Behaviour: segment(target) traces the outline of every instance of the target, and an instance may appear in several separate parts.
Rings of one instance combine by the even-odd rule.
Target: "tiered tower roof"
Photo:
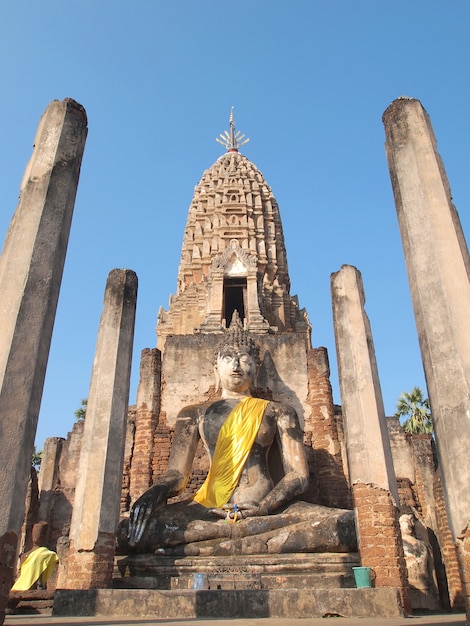
[[[160,310],[157,329],[160,344],[166,334],[190,334],[196,332],[221,332],[229,323],[236,309],[245,327],[254,332],[309,331],[309,324],[305,311],[299,311],[296,297],[290,297],[290,284],[282,225],[278,206],[271,189],[257,167],[237,149],[249,140],[236,131],[232,111],[230,117],[230,129],[216,139],[228,149],[204,174],[195,189],[184,234],[176,295],[171,297],[169,311]]]

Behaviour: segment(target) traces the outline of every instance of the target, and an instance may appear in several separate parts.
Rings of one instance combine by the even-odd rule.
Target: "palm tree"
[[[428,434],[433,432],[433,425],[429,402],[428,398],[423,398],[423,393],[422,389],[418,387],[414,387],[410,392],[403,392],[400,397],[397,403],[397,410],[393,416],[401,418],[405,417],[407,418],[402,425],[405,431],[412,434]]]
[[[81,407],[74,412],[77,421],[84,420],[86,416],[87,404],[88,398],[85,398],[81,400]]]

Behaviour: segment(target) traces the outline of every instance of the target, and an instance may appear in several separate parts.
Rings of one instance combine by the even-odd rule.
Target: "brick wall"
[[[64,589],[88,589],[111,588],[114,566],[115,534],[101,532],[95,545],[93,551],[84,550],[76,551],[72,541],[63,543],[59,550],[59,569],[56,587]]]
[[[155,447],[155,436],[159,420],[161,393],[161,352],[156,349],[144,349],[141,354],[140,373],[140,381],[137,396],[137,402],[135,414],[135,432],[132,445],[127,446],[131,452],[130,464],[129,495],[129,505],[132,505],[134,501],[152,485],[153,469],[152,465]]]
[[[353,498],[356,511],[359,540],[359,548],[361,564],[372,568],[375,578],[375,586],[380,587],[394,587],[399,589],[403,607],[406,614],[411,613],[411,600],[399,522],[399,510],[391,497],[390,492],[375,485],[360,483],[355,483],[353,487]]]
[[[465,606],[457,550],[449,527],[444,498],[440,473],[436,472],[434,479],[434,487],[435,509],[437,520],[437,527],[436,531],[437,539],[439,544],[447,582],[450,604],[454,610],[464,610]]]

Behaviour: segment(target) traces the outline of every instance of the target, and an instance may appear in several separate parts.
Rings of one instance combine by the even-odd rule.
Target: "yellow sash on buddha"
[[[249,397],[245,397],[230,413],[221,428],[217,439],[211,466],[205,481],[194,497],[194,500],[208,508],[220,508],[228,502],[237,485],[248,455],[254,442],[262,420],[266,406],[270,401]]]

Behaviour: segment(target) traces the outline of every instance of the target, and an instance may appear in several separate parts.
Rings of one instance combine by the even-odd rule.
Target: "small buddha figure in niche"
[[[251,392],[258,362],[258,350],[251,336],[239,326],[233,326],[226,334],[217,354],[216,370],[221,388],[221,399],[183,408],[177,417],[168,469],[133,505],[129,518],[121,526],[118,539],[121,551],[152,552],[171,555],[203,555],[252,554],[295,552],[348,552],[357,550],[353,511],[329,508],[297,500],[308,488],[309,472],[303,444],[303,434],[296,411],[290,405],[252,397]],[[167,504],[168,499],[181,493],[187,484],[200,437],[210,457],[210,468],[205,481],[192,500]],[[268,454],[275,440],[278,446],[282,462],[283,477],[275,484],[269,472]]]

